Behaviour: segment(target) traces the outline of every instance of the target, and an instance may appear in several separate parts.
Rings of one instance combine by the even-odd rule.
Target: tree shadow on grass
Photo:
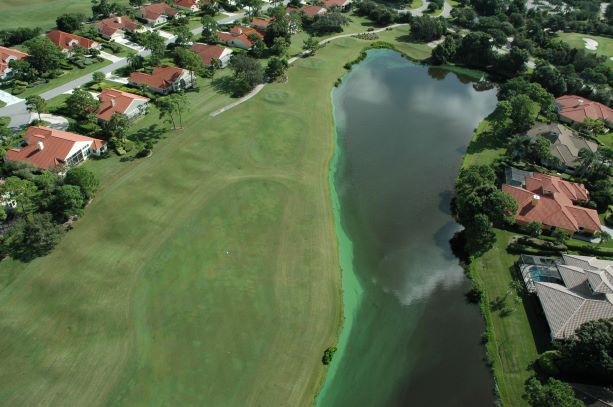
[[[223,94],[226,94],[236,98],[241,96],[242,89],[234,78],[230,76],[221,76],[223,77],[216,78],[211,81],[211,83],[215,90]]]
[[[164,135],[166,131],[163,127],[158,126],[157,124],[153,124],[148,127],[140,129],[129,136],[128,138],[133,141],[145,144],[145,143],[149,142],[153,144],[157,143]]]

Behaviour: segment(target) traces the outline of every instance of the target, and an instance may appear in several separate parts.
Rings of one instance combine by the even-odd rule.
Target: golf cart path
[[[263,83],[256,86],[251,92],[234,102],[210,113],[210,116],[214,117],[247,101],[256,95],[265,87],[266,83]],[[355,35],[371,33],[376,33],[404,25],[409,25],[406,23],[398,23],[371,31],[367,31],[337,35],[323,40],[319,42],[319,45],[324,45],[336,39],[350,37]],[[304,51],[297,56],[293,57],[288,60],[288,64],[291,64],[304,56],[311,53],[307,51]]]

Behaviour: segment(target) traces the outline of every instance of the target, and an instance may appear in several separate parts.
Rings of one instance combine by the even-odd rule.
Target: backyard
[[[338,260],[328,186],[328,163],[333,148],[330,88],[343,72],[343,63],[354,59],[368,42],[346,37],[323,48],[316,56],[297,61],[288,72],[288,83],[268,85],[252,100],[214,118],[209,114],[232,100],[214,91],[208,80],[200,80],[202,90],[188,93],[192,109],[184,115],[185,130],[162,132],[155,110],[135,124],[142,137],[160,138],[150,158],[136,160],[104,159],[86,163],[102,180],[101,188],[81,220],[49,256],[24,264],[8,260],[0,263],[0,327],[5,334],[0,337],[0,356],[6,368],[0,371],[0,405],[237,405],[310,405],[325,372],[320,360],[323,350],[335,342],[341,314]],[[421,45],[397,44],[404,51],[418,57],[429,54]],[[407,27],[383,33],[390,40],[407,34]]]

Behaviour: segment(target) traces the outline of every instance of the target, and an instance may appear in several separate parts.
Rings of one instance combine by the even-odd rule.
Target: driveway
[[[49,114],[41,114],[41,120],[49,123],[48,126],[49,127],[60,130],[67,130],[69,126],[69,122],[66,118]],[[30,121],[38,119],[38,115],[34,113],[30,116]]]
[[[108,53],[103,51],[100,52],[100,57],[101,57],[108,60],[112,62],[116,62],[121,60],[122,58]]]
[[[7,92],[0,90],[0,101],[4,102],[7,106],[22,102],[24,99],[19,98]]]

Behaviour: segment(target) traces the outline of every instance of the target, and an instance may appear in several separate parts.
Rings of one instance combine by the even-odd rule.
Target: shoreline
[[[340,362],[343,358],[354,321],[355,311],[358,307],[363,290],[353,270],[353,244],[342,225],[342,220],[340,200],[336,187],[336,178],[342,156],[339,135],[337,128],[336,109],[333,98],[336,86],[330,92],[330,97],[332,112],[332,140],[333,154],[328,166],[328,182],[330,194],[330,200],[334,224],[334,231],[339,262],[341,305],[341,318],[338,326],[336,343],[334,345],[338,349],[332,361],[328,366],[323,378],[323,382],[314,399],[313,406],[320,406],[321,396],[326,393],[339,368]],[[348,71],[341,78],[348,76],[352,71]]]

